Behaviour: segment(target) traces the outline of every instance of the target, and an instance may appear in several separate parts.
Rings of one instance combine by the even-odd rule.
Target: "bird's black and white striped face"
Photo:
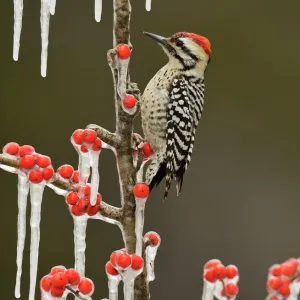
[[[174,68],[184,71],[189,71],[194,69],[198,72],[203,74],[205,70],[210,59],[211,50],[209,41],[205,38],[201,36],[191,33],[182,32],[174,34],[171,38],[165,38],[154,34],[148,33],[144,33],[148,36],[155,40],[161,45],[168,56],[170,61]]]

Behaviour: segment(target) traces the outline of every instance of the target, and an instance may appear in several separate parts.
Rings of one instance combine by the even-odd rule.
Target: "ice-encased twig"
[[[151,10],[151,0],[146,0],[146,10],[149,11]]]
[[[86,236],[86,232],[87,222],[88,218],[85,216],[75,216],[73,217],[74,221],[74,246],[75,264],[75,268],[79,273],[81,276],[85,276],[85,260],[86,240],[85,242]]]
[[[31,234],[30,257],[30,281],[29,300],[35,300],[35,292],[37,273],[39,244],[40,238],[40,229],[41,211],[41,207],[43,194],[45,183],[37,184],[30,183],[31,210],[30,227],[31,225]]]
[[[21,175],[19,173],[18,178],[18,219],[17,230],[18,234],[17,245],[17,257],[16,261],[17,267],[16,281],[15,290],[15,297],[20,299],[20,283],[22,272],[22,268],[23,254],[25,242],[26,232],[26,217],[27,199],[29,191],[29,184],[27,176]]]
[[[118,62],[118,79],[117,88],[118,94],[122,101],[126,96],[126,93],[127,77],[129,61],[131,61],[128,59],[119,59]]]
[[[56,0],[49,0],[50,2],[50,14],[53,15],[55,14],[56,2]]]
[[[102,7],[102,0],[95,0],[95,19],[98,23],[99,22],[101,21]]]
[[[135,215],[136,221],[135,225],[136,239],[136,253],[138,256],[142,256],[143,235],[144,219],[144,213],[146,201],[148,199],[142,199],[136,198],[136,208]]]
[[[41,29],[41,43],[42,47],[41,54],[41,73],[42,77],[46,77],[47,71],[48,48],[49,29],[50,15],[50,11],[49,0],[41,0],[41,13],[40,17]]]
[[[16,62],[18,60],[19,56],[20,40],[22,28],[23,7],[23,0],[14,0],[14,27],[13,46],[13,58]]]
[[[212,300],[214,299],[213,290],[213,285],[209,283],[206,281],[204,281],[203,292],[202,296],[202,300]]]
[[[135,276],[134,272],[131,269],[127,269],[124,273],[122,277],[123,283],[124,284],[123,286],[124,300],[133,300],[134,298],[134,282]]]
[[[121,279],[120,275],[115,276],[109,275],[108,276],[108,280],[109,296],[109,300],[118,300],[118,286]]]
[[[300,290],[300,282],[294,281],[292,283],[291,281],[290,288],[290,296],[286,299],[289,300],[297,300],[299,296]]]
[[[147,280],[148,282],[153,281],[155,280],[154,265],[155,258],[157,253],[158,246],[148,246],[146,249],[146,255],[147,273]]]
[[[91,189],[90,202],[93,207],[96,204],[100,178],[99,176],[99,172],[98,168],[100,151],[95,152],[90,150],[90,163],[92,168],[91,185]]]

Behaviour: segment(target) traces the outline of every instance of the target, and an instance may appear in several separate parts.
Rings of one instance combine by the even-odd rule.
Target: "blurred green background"
[[[264,299],[267,268],[272,264],[300,254],[300,196],[299,81],[300,59],[299,19],[300,2],[295,0],[280,1],[200,0],[153,0],[152,12],[145,12],[144,0],[133,0],[132,31],[132,42],[134,46],[131,68],[132,79],[138,82],[141,89],[167,60],[160,48],[142,34],[143,30],[169,36],[178,31],[191,31],[207,36],[212,42],[213,54],[206,76],[205,110],[197,134],[195,150],[180,198],[176,198],[174,185],[168,201],[162,202],[163,186],[154,191],[147,203],[145,231],[155,230],[162,236],[162,242],[156,262],[156,280],[151,285],[151,299],[200,299],[202,290],[202,267],[207,260],[217,257],[227,264],[233,263],[239,267],[241,275],[239,300]],[[12,61],[13,1],[0,1],[0,112],[0,145],[10,141],[34,145],[38,152],[51,156],[55,167],[68,163],[77,166],[77,156],[69,141],[72,132],[91,123],[98,123],[110,130],[114,129],[114,106],[111,74],[106,62],[106,51],[112,46],[112,1],[104,0],[103,18],[100,24],[94,22],[93,1],[66,0],[58,1],[56,15],[51,18],[48,76],[45,80],[40,75],[40,35],[39,18],[40,2],[24,0],[24,18],[19,62]],[[73,264],[73,247],[72,220],[62,197],[47,189],[44,197],[41,228],[40,256],[38,278],[42,277],[54,265],[62,264],[70,268]],[[1,299],[13,299],[15,274],[17,199],[17,176],[0,171],[2,211],[0,222],[1,252]],[[111,252],[123,246],[118,227],[90,220],[88,227],[87,248],[87,276],[92,278],[96,285],[95,300],[108,296],[104,266]],[[119,206],[118,180],[113,154],[103,151],[100,163],[101,181],[100,190],[105,201]],[[22,283],[22,300],[28,298],[29,270],[29,235],[27,235]]]

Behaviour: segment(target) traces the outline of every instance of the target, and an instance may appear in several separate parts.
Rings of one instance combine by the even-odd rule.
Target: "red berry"
[[[274,276],[280,276],[281,274],[281,266],[277,264],[277,265],[272,266],[270,269],[271,274]]]
[[[86,185],[83,189],[83,194],[86,196],[90,196],[91,189],[90,185]]]
[[[232,265],[228,265],[226,268],[226,277],[230,279],[231,279],[238,275],[238,270],[236,266]]]
[[[78,204],[77,205],[79,212],[83,213],[87,212],[87,211],[89,207],[90,202],[88,200],[82,199],[84,200],[79,200]]]
[[[94,130],[90,129],[85,129],[87,130],[84,130],[83,134],[82,141],[88,144],[91,144],[96,140],[97,136],[96,132]]]
[[[80,211],[79,210],[77,206],[78,205],[73,205],[71,208],[71,213],[75,216],[83,216],[81,215],[85,214]]]
[[[225,297],[226,296],[226,292],[224,288],[221,290],[221,296]]]
[[[82,144],[81,149],[80,147],[81,152],[86,153],[90,150],[87,148],[83,145]]]
[[[92,281],[88,279],[82,279],[79,284],[78,287],[79,291],[83,294],[86,295],[90,295],[92,294],[94,289],[94,285]]]
[[[153,233],[147,233],[145,236],[145,240],[147,241],[148,239],[151,243],[151,247],[152,245],[153,247],[158,245],[160,241],[160,239],[158,235],[159,234]]]
[[[100,208],[100,206],[98,205],[92,206],[90,203],[87,210],[87,214],[90,216],[93,216],[97,214],[99,212]]]
[[[136,255],[132,255],[131,261],[132,259],[131,266],[133,270],[141,270],[139,269],[143,268],[144,263],[143,259],[139,256]]]
[[[66,179],[70,179],[72,177],[74,170],[72,166],[68,165],[64,165],[59,168],[58,172],[60,175],[61,176]]]
[[[110,259],[110,261],[113,266],[116,267],[116,262],[117,256],[121,253],[119,251],[115,251],[111,254]]]
[[[100,205],[100,204],[102,200],[102,198],[100,194],[99,193],[97,194],[96,205]]]
[[[281,286],[282,285],[282,281],[281,279],[277,277],[272,277],[274,278],[270,278],[267,283],[267,286],[274,290],[278,290]]]
[[[74,183],[79,183],[79,171],[76,171],[73,173],[72,180]]]
[[[149,186],[145,184],[139,183],[141,184],[137,184],[134,188],[134,196],[137,198],[145,199],[146,198],[149,196]]]
[[[142,150],[143,150],[144,158],[146,159],[152,156],[154,153],[151,147],[149,142],[148,142],[144,144]]]
[[[222,265],[221,264],[216,266],[213,269],[214,274],[216,278],[216,279],[221,280],[223,280],[225,278],[226,274],[226,268]]]
[[[116,263],[120,268],[124,269],[128,268],[131,264],[131,259],[130,255],[129,255],[125,253],[121,253],[123,254],[118,255],[116,259]]]
[[[20,149],[19,153],[21,157],[26,155],[30,155],[34,153],[35,151],[35,150],[32,146],[28,145],[23,145],[25,146],[21,146]]]
[[[12,142],[7,144],[6,144],[3,149],[3,153],[6,153],[11,155],[15,155],[19,154],[20,147],[19,144]]]
[[[295,269],[297,269],[300,263],[296,258],[291,258],[287,260],[287,264],[288,263],[293,265]]]
[[[68,283],[72,285],[78,285],[80,281],[80,276],[78,272],[74,269],[69,269],[65,272],[65,276],[66,275],[68,279]]]
[[[110,275],[115,276],[119,275],[119,273],[114,267],[111,262],[108,262],[106,265],[106,273]]]
[[[205,264],[204,268],[207,269],[214,267],[222,263],[221,262],[221,261],[217,259],[212,259],[210,260]]]
[[[20,167],[21,167],[28,170],[32,168],[35,164],[35,158],[31,155],[27,155],[23,157],[21,157],[20,162]]]
[[[62,273],[66,271],[66,268],[63,266],[56,266],[52,268],[50,274],[51,275],[53,275],[57,273]]]
[[[127,59],[129,58],[131,54],[131,50],[129,46],[125,44],[122,44],[118,45],[116,49],[118,54],[118,57],[121,59]]]
[[[78,202],[79,198],[77,192],[72,192],[68,194],[66,198],[66,202],[71,205],[75,205]]]
[[[294,264],[293,266],[293,263],[286,262],[282,264],[281,264],[280,268],[281,270],[281,274],[289,277],[293,276],[296,271],[297,271],[297,266],[296,268]]]
[[[56,297],[60,297],[58,298],[62,297],[63,293],[64,295],[64,289],[55,287],[52,287],[51,290],[51,296]]]
[[[54,172],[53,168],[46,168],[42,171],[43,177],[45,180],[49,180],[53,177],[54,173]]]
[[[29,181],[33,183],[38,184],[42,182],[43,180],[43,176],[42,172],[38,171],[32,171],[29,175]]]
[[[80,145],[82,144],[83,132],[85,131],[81,129],[79,129],[75,131],[72,136],[73,140],[76,143],[74,144]]]
[[[51,159],[47,156],[42,155],[38,155],[37,160],[37,165],[42,168],[44,168],[48,167],[51,163]]]
[[[100,151],[102,148],[102,142],[98,137],[94,142],[92,146],[92,150],[98,152],[96,151]]]
[[[213,283],[216,282],[216,278],[214,273],[213,270],[207,270],[204,274],[204,278],[209,282]]]
[[[273,297],[269,300],[279,300],[279,298],[277,297]]]
[[[290,289],[289,285],[285,284],[281,286],[279,292],[282,296],[287,297],[290,295]]]
[[[45,276],[41,279],[40,284],[41,289],[42,289],[47,292],[49,292],[49,291],[51,287],[51,278],[49,276]]]
[[[123,100],[123,104],[125,108],[130,109],[134,108],[136,104],[136,98],[132,96],[128,96]]]
[[[232,296],[236,296],[238,294],[239,290],[238,286],[234,284],[227,284],[225,287],[226,293],[227,295]]]
[[[57,273],[52,276],[51,281],[52,285],[55,287],[60,288],[64,288],[68,283],[68,278],[65,273],[59,272],[61,273]]]

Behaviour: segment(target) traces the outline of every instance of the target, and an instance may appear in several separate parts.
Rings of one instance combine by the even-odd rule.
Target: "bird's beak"
[[[151,38],[160,44],[165,47],[168,47],[169,46],[167,38],[151,33],[147,32],[143,32],[145,35]]]

